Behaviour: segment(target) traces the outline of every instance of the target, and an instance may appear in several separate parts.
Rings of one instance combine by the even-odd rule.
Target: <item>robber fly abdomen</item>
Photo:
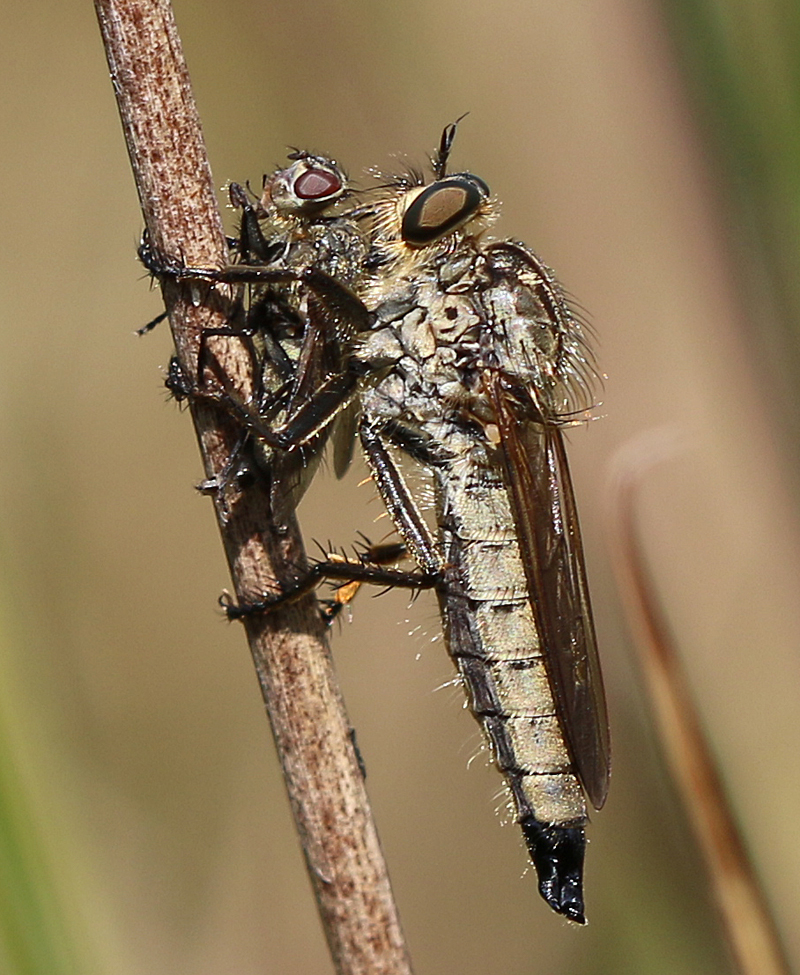
[[[460,462],[439,481],[440,526],[446,579],[440,602],[448,646],[463,680],[471,709],[486,733],[495,762],[508,783],[513,806],[548,896],[568,917],[582,914],[580,875],[584,825],[587,819],[586,800],[559,724],[557,706],[549,683],[544,644],[529,598],[526,574],[502,469],[492,449],[462,443]],[[561,830],[560,863],[552,863],[553,851],[544,832],[556,826]]]

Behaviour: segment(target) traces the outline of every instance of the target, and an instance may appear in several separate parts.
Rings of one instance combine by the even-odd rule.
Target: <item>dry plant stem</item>
[[[284,772],[291,803],[336,971],[348,975],[405,975],[412,972],[387,874],[315,599],[313,595],[274,614],[245,623],[250,646]],[[166,0],[95,0],[96,7],[144,217],[153,245],[162,252],[181,256],[189,265],[212,266],[226,262],[225,240],[190,83],[170,5]],[[216,506],[220,528],[237,596],[243,599],[269,590],[305,559],[293,511],[271,512],[267,495],[258,484]],[[224,324],[229,297],[222,291],[168,281],[163,288],[179,359],[189,375],[195,375],[200,329]],[[240,434],[228,415],[207,402],[191,409],[208,478],[222,470]],[[212,351],[234,384],[246,397],[251,362],[234,340],[216,339]]]
[[[641,470],[625,469],[614,486],[612,535],[616,552],[616,573],[636,638],[635,642],[657,720],[660,737],[704,859],[729,946],[741,975],[789,975],[791,970],[777,928],[737,826],[710,747],[702,727],[679,657],[648,573],[636,530],[635,501]]]

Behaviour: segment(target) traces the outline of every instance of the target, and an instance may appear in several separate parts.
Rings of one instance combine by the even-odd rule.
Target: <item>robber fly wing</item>
[[[501,454],[532,604],[543,644],[549,678],[569,751],[588,796],[595,808],[601,808],[606,798],[610,764],[610,744],[606,706],[585,571],[580,530],[561,430],[554,424],[524,417],[503,386],[502,373],[485,369],[484,384],[497,420]]]

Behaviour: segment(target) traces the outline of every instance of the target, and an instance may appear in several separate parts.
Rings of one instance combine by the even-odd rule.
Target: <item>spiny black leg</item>
[[[362,533],[362,540],[358,545],[356,555],[359,562],[365,565],[378,566],[390,566],[406,558],[408,553],[406,545],[402,542],[394,542],[373,544]],[[332,598],[320,600],[323,619],[329,627],[346,606],[350,606],[364,582],[360,580],[350,580],[337,587]],[[338,556],[328,555],[324,548],[325,561],[340,561]],[[341,561],[347,563],[348,559],[344,556]],[[412,573],[415,578],[419,576]]]
[[[440,576],[443,568],[442,559],[428,525],[410,493],[401,473],[382,438],[382,431],[363,419],[359,428],[360,438],[372,471],[377,486],[396,528],[416,561],[426,574]]]
[[[174,256],[159,253],[145,234],[138,250],[138,257],[150,273],[157,277],[171,276],[180,279],[195,279],[219,283],[238,284],[289,284],[296,283],[305,286],[323,301],[333,319],[340,323],[349,323],[354,332],[363,332],[371,327],[374,317],[355,294],[330,275],[313,267],[307,267],[298,269],[238,264],[221,268],[199,267],[189,265]]]
[[[583,894],[583,867],[585,847],[585,833],[581,826],[570,827],[542,824],[530,816],[526,816],[520,823],[528,849],[537,872],[540,893],[553,910],[580,924],[585,924]]]
[[[158,278],[169,275],[181,278],[185,266],[184,262],[160,253],[152,243],[148,231],[144,232],[137,253],[139,259],[149,273]]]
[[[440,581],[439,575],[406,572],[353,561],[329,560],[315,563],[301,578],[272,595],[252,602],[233,604],[223,598],[220,603],[229,619],[234,620],[269,612],[284,604],[295,600],[311,591],[323,580],[332,579],[384,586],[388,588],[425,589],[435,587]]]
[[[245,427],[231,451],[221,471],[212,479],[204,481],[197,487],[200,493],[220,498],[223,508],[227,508],[225,497],[228,487],[236,480],[240,489],[245,489],[252,473],[243,462],[245,451],[252,439],[249,426]],[[184,371],[177,356],[172,356],[164,384],[176,401],[180,403],[192,397],[217,402],[227,408],[234,417],[240,418],[245,408],[235,410],[229,397],[223,398],[198,390]],[[250,417],[247,412],[244,417]]]

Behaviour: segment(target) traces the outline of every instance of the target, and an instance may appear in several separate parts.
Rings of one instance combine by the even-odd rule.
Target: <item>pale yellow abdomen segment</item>
[[[585,796],[574,771],[559,723],[538,630],[528,595],[526,578],[505,486],[498,472],[481,464],[473,466],[462,461],[455,477],[452,470],[440,483],[439,517],[446,569],[447,590],[440,596],[448,647],[465,685],[471,709],[485,731],[495,762],[506,778],[520,821],[527,815],[546,825],[575,826],[587,821]]]

